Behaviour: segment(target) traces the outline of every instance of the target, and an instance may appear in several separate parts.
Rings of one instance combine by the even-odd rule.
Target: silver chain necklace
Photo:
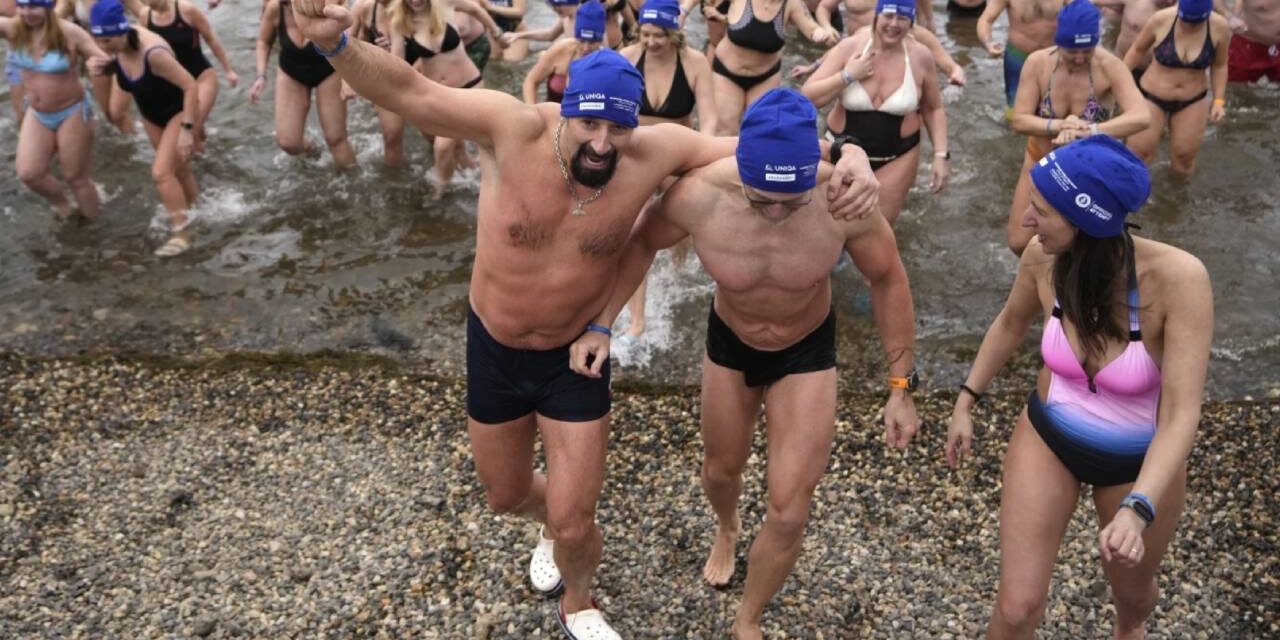
[[[586,214],[585,206],[601,197],[606,185],[602,185],[589,197],[584,200],[578,194],[569,173],[567,165],[563,158],[560,145],[561,134],[567,123],[567,119],[562,118],[555,133],[554,140],[555,155],[561,172],[569,192],[576,204],[571,213],[576,216],[582,216]]]

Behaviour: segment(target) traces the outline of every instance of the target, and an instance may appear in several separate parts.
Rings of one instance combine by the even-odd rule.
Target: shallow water
[[[409,169],[391,172],[381,167],[381,141],[371,107],[361,100],[352,105],[349,127],[361,168],[335,175],[326,156],[298,160],[281,153],[274,144],[270,93],[257,105],[248,104],[246,84],[223,91],[211,119],[212,135],[206,155],[196,165],[203,193],[194,214],[200,234],[192,252],[164,262],[149,253],[163,238],[162,212],[149,177],[150,148],[142,137],[126,138],[100,122],[93,174],[104,200],[104,218],[90,225],[57,225],[40,199],[21,186],[10,168],[0,173],[0,349],[59,354],[108,351],[197,354],[230,350],[293,351],[341,350],[389,354],[447,375],[460,374],[465,303],[474,243],[476,175],[461,175],[441,202],[431,201],[430,150],[417,134],[408,135]],[[945,90],[953,155],[951,184],[939,197],[927,194],[927,164],[896,227],[912,284],[918,320],[918,361],[936,386],[959,382],[985,329],[1002,304],[1016,264],[1004,244],[1004,222],[1024,143],[1004,126],[1000,63],[979,48],[970,19],[949,23],[939,7],[940,35],[968,72],[969,86]],[[1274,393],[1280,384],[1280,293],[1276,290],[1280,219],[1273,174],[1280,152],[1274,117],[1280,112],[1280,87],[1230,85],[1228,121],[1208,129],[1197,173],[1187,182],[1172,178],[1163,159],[1153,169],[1155,189],[1150,203],[1137,218],[1142,235],[1182,246],[1206,262],[1214,282],[1217,321],[1209,388],[1217,398]],[[659,381],[696,381],[711,283],[693,258],[679,265],[662,256],[650,282],[649,330],[641,343],[620,353],[621,376]],[[849,370],[881,371],[865,286],[852,268],[836,272],[836,296],[841,315],[841,361]],[[249,12],[225,6],[210,13],[242,77],[252,79],[257,2]],[[531,58],[514,66],[492,61],[486,73],[487,86],[516,92]],[[6,96],[0,119],[0,157],[12,168],[16,129]],[[788,44],[784,71],[818,53],[816,48]],[[550,21],[548,8],[536,3],[529,21],[537,26]],[[700,20],[690,26],[691,43],[706,41]],[[322,140],[313,114],[309,129],[313,141]]]

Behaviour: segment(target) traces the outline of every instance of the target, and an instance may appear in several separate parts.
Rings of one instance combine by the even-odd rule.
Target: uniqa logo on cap
[[[643,19],[658,19],[658,11],[650,9],[652,10],[646,10],[642,12],[641,17]]]
[[[592,39],[596,37],[593,30],[583,29],[579,31],[579,35],[583,38]]]
[[[1092,42],[1092,34],[1078,34],[1074,36],[1074,40],[1075,44],[1088,44]]]

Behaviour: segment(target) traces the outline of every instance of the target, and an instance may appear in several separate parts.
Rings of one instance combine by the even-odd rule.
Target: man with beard
[[[636,68],[613,50],[598,51],[573,63],[562,104],[525,105],[506,93],[479,89],[459,90],[431,82],[376,46],[349,40],[343,32],[352,19],[340,0],[293,0],[296,20],[307,36],[355,91],[430,134],[477,141],[482,172],[467,332],[468,429],[476,468],[492,510],[526,516],[545,524],[546,537],[535,549],[529,570],[536,589],[551,593],[564,586],[557,619],[569,638],[618,638],[593,602],[589,588],[603,548],[594,513],[602,485],[609,418],[608,363],[601,362],[602,377],[583,377],[569,370],[568,345],[585,331],[609,332],[608,328],[588,324],[599,314],[614,287],[619,257],[642,206],[665,177],[691,170],[733,153],[734,139],[713,139],[676,124],[662,124],[636,129],[643,86]],[[858,155],[834,181],[833,190],[852,184],[836,204],[839,215],[864,215],[875,208],[874,181],[864,155],[848,144],[842,151]],[[535,435],[542,434],[547,466],[547,476],[533,473]]]
[[[832,445],[836,406],[835,318],[831,298],[831,273],[841,252],[847,252],[870,285],[875,318],[887,360],[889,398],[883,411],[888,445],[905,448],[919,424],[910,394],[916,384],[913,370],[914,316],[908,280],[889,224],[881,214],[851,221],[833,219],[827,212],[827,195],[816,187],[830,176],[830,165],[820,165],[815,108],[802,94],[790,89],[772,89],[750,107],[744,117],[735,158],[725,158],[686,175],[644,214],[623,257],[618,283],[606,308],[593,322],[609,326],[659,251],[691,236],[697,255],[717,286],[708,322],[701,391],[703,451],[702,484],[717,519],[717,529],[702,575],[713,587],[727,584],[733,571],[740,524],[738,510],[743,478],[762,402],[767,430],[767,511],[762,527],[751,546],[743,597],[731,631],[736,639],[761,639],[760,618],[764,607],[780,589],[799,556],[813,493],[825,470]],[[607,335],[586,333],[570,348],[574,369],[586,376],[604,376],[609,344]]]
[[[1230,42],[1228,62],[1228,80],[1232,82],[1255,82],[1264,76],[1273,82],[1280,82],[1280,0],[1235,0],[1229,3],[1228,19],[1234,33]]]

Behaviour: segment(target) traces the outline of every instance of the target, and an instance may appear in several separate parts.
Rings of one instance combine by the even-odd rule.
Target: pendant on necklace
[[[581,204],[577,204],[573,210],[571,215],[578,216],[583,216],[587,213]]]

